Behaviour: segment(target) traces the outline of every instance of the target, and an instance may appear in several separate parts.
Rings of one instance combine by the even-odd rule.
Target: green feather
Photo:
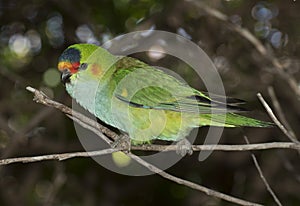
[[[215,126],[236,127],[238,126],[255,127],[271,127],[274,125],[271,123],[262,121],[236,114],[232,113],[228,113],[226,114],[213,114],[215,115],[207,114],[201,114],[200,117],[200,125],[206,126],[210,125]],[[225,120],[225,126],[224,123],[224,118]]]

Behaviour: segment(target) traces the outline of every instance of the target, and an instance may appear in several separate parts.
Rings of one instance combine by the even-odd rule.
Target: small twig
[[[281,202],[280,201],[273,190],[272,189],[264,175],[260,166],[255,155],[251,152],[251,156],[257,170],[260,176],[260,177],[262,180],[268,191],[276,203],[277,205],[282,206]],[[250,143],[248,139],[247,136],[244,136],[244,138],[247,144],[251,144]]]
[[[299,142],[296,137],[295,139],[289,132],[281,123],[277,118],[270,107],[264,99],[260,93],[258,93],[257,96],[263,105],[270,117],[273,121],[286,136],[293,142],[299,144]]]
[[[76,152],[66,153],[56,154],[44,155],[28,157],[23,157],[11,158],[0,160],[0,165],[6,165],[19,162],[26,163],[42,161],[49,160],[58,160],[60,161],[76,157],[85,157],[98,156],[112,153],[118,151],[120,151],[120,149],[112,148],[108,149],[106,149],[98,151],[84,152]]]
[[[286,119],[283,111],[282,110],[277,97],[276,96],[275,92],[273,87],[268,87],[268,92],[272,101],[273,107],[274,105],[275,110],[278,115],[280,120],[282,123],[286,128],[289,133],[294,140],[299,143],[295,134],[290,125]]]

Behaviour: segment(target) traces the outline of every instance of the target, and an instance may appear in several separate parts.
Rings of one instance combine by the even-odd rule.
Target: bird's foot
[[[176,147],[177,145],[176,152],[178,155],[185,156],[187,154],[192,155],[193,151],[191,143],[185,138],[183,139],[178,142],[177,141]]]
[[[131,149],[131,143],[130,139],[128,135],[125,135],[121,134],[115,141],[112,145],[113,148],[119,148],[123,150],[124,150],[125,153],[129,153]]]

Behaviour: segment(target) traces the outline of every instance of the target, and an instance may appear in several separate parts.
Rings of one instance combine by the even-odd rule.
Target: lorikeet
[[[58,68],[62,75],[62,80],[65,84],[67,92],[83,107],[105,123],[129,134],[131,140],[135,143],[141,143],[148,142],[154,139],[173,141],[178,141],[184,138],[194,127],[207,126],[236,127],[244,126],[255,127],[270,127],[270,123],[243,116],[235,113],[243,110],[239,107],[244,101],[232,98],[226,98],[226,105],[223,101],[225,97],[214,95],[208,95],[207,93],[199,91],[178,80],[172,76],[135,58],[127,57],[122,57],[113,55],[103,48],[89,44],[75,44],[67,48],[59,58]]]

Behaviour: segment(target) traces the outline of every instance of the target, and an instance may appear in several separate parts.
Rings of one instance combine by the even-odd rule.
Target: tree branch
[[[114,149],[109,149],[93,151],[85,152],[78,152],[64,153],[45,155],[25,157],[9,158],[0,160],[0,165],[6,165],[14,163],[25,163],[42,161],[47,160],[59,160],[59,161],[68,159],[76,157],[87,157],[98,156],[115,152],[120,151],[127,150],[124,148],[112,148]],[[259,144],[239,145],[193,145],[193,151],[234,151],[232,152],[241,151],[264,150],[271,149],[300,149],[300,145],[292,143],[283,143],[277,142],[275,143],[263,143]],[[171,146],[163,145],[144,145],[142,146],[131,146],[131,150],[138,151],[154,151],[165,152],[176,151],[176,145],[169,145]]]
[[[295,141],[293,142],[299,143],[299,141],[298,141],[295,133],[292,129],[292,128],[285,117],[284,112],[282,110],[278,100],[275,93],[274,88],[270,86],[269,88],[268,86],[268,92],[270,97],[272,101],[272,103],[275,109],[276,114],[278,114],[278,116],[283,125],[287,128],[286,129],[290,135]]]
[[[273,121],[286,136],[293,142],[297,144],[299,144],[299,142],[296,137],[293,136],[293,134],[291,134],[277,118],[273,112],[271,108],[264,99],[262,95],[259,93],[258,92],[257,96],[266,110],[270,117]]]
[[[76,157],[84,157],[99,156],[107,154],[110,154],[117,151],[120,151],[120,149],[112,148],[108,149],[106,149],[98,151],[84,152],[75,152],[69,153],[53,154],[36,156],[26,157],[9,158],[0,160],[0,165],[6,165],[14,163],[21,163],[19,162],[26,163],[35,162],[49,160],[58,160],[60,161]]]
[[[192,145],[192,150],[195,152],[202,151],[244,151],[257,150],[278,149],[291,149],[300,150],[300,144],[288,142],[273,142],[271,143],[265,143],[251,144],[229,145]],[[175,145],[142,145],[140,146],[131,146],[131,150],[153,151],[167,152],[168,151],[176,151],[177,146]]]

